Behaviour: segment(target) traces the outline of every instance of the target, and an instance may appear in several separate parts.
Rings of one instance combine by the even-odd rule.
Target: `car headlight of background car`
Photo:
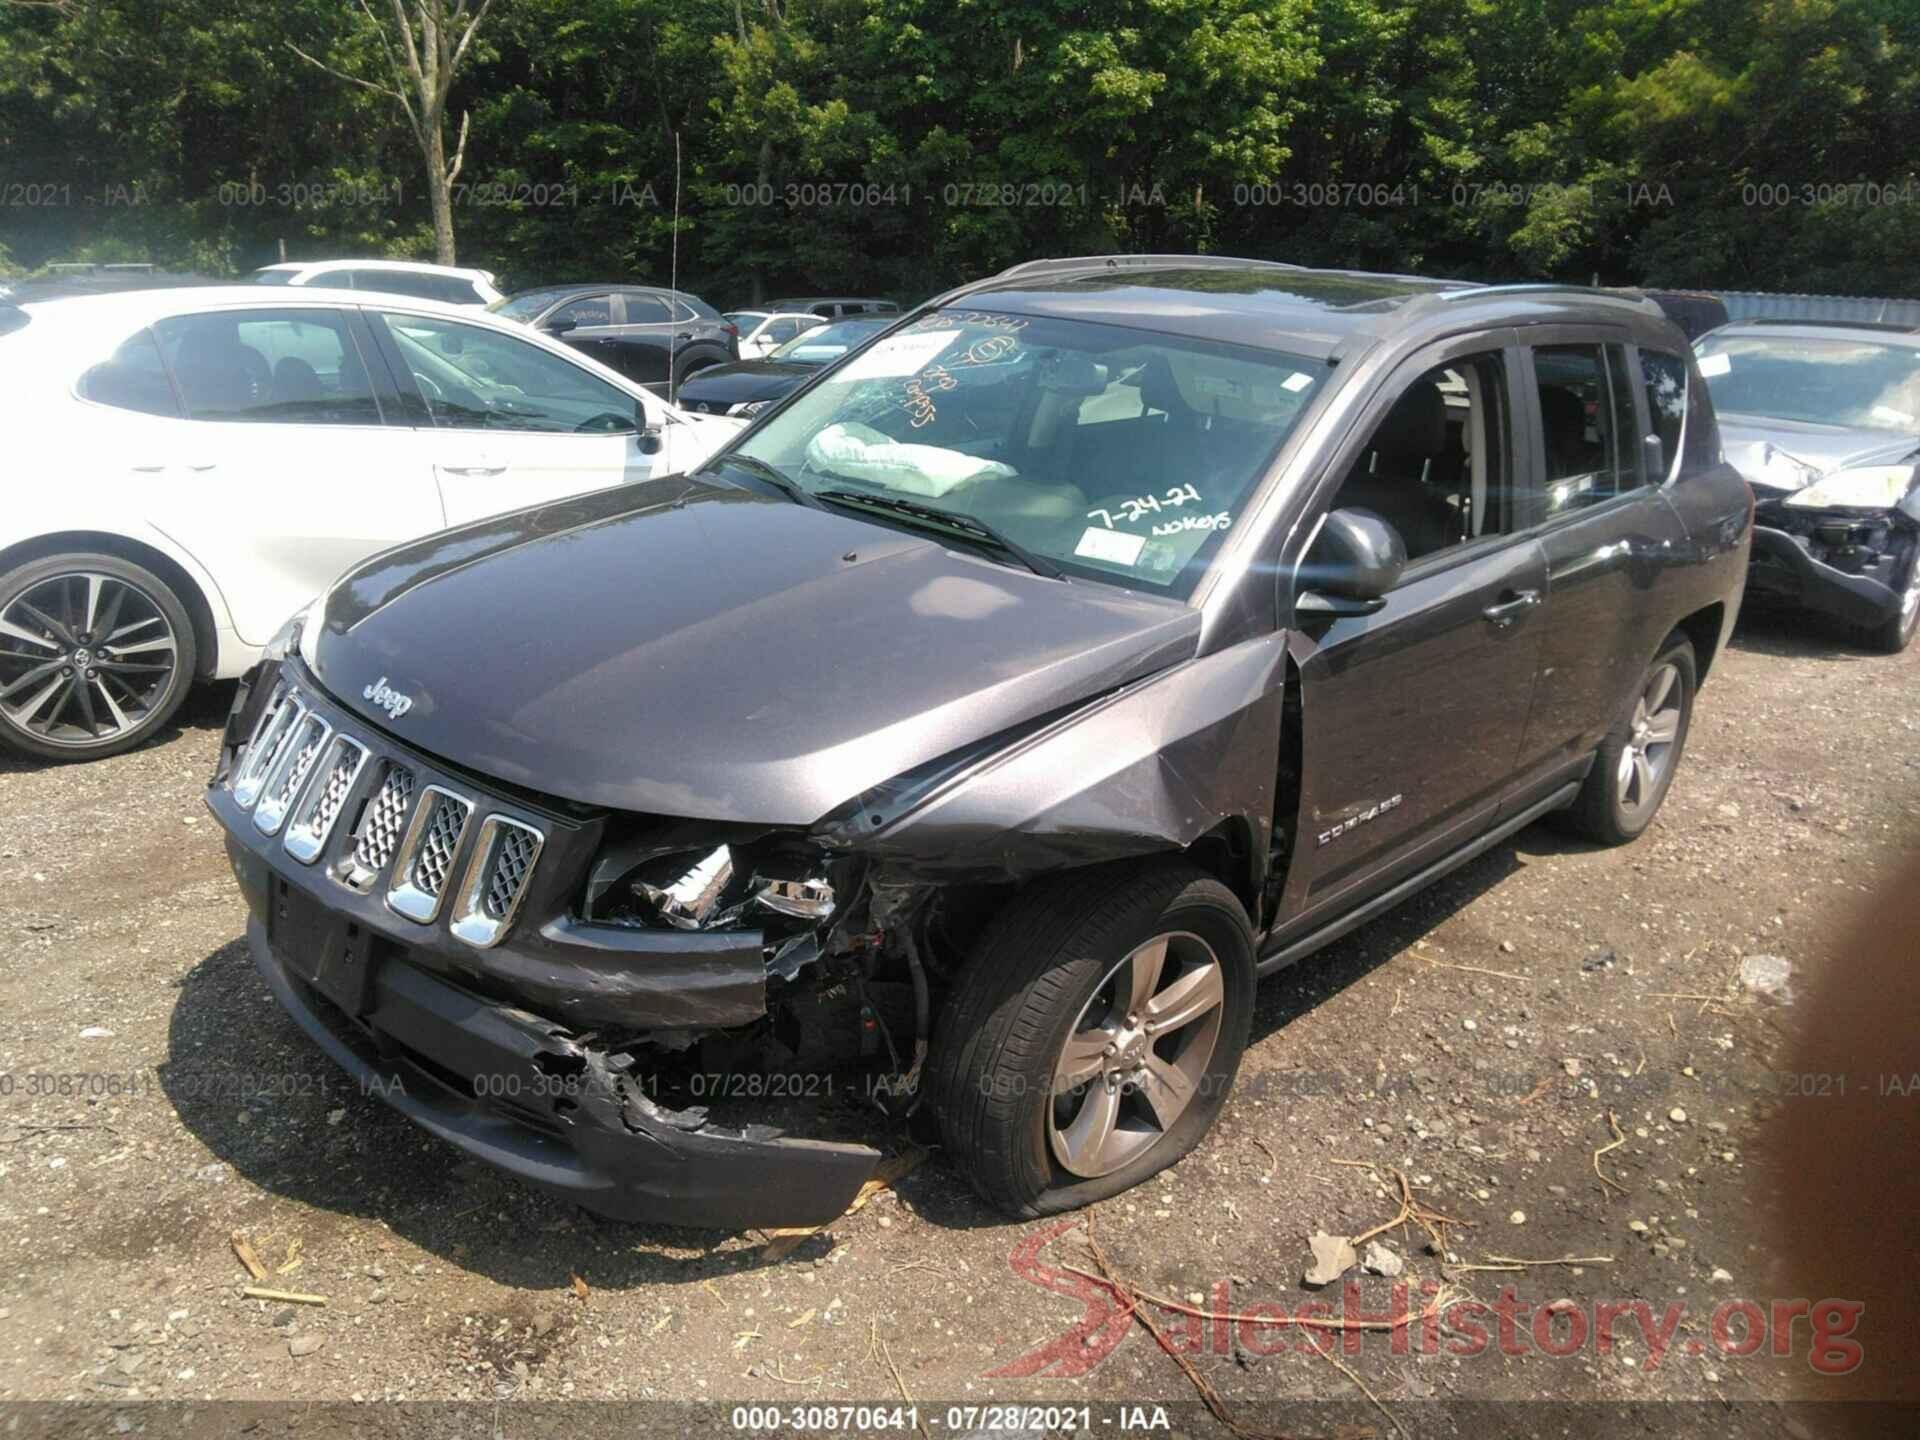
[[[1899,504],[1915,481],[1915,466],[1903,464],[1866,466],[1836,471],[1785,497],[1785,505],[1798,508],[1890,508]]]

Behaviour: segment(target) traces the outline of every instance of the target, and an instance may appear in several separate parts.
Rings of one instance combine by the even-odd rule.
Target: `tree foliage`
[[[1329,265],[1491,277],[1920,294],[1920,260],[1910,242],[1920,195],[1909,139],[1920,125],[1920,7],[1911,0],[1112,0],[1098,7],[1029,0],[499,0],[444,98],[447,116],[470,116],[463,169],[450,187],[447,218],[465,262],[498,269],[514,284],[593,276],[679,281],[726,304],[794,289],[877,291],[911,299],[1024,257],[1073,252],[1215,250]],[[385,84],[387,62],[358,0],[53,0],[0,3],[0,252],[22,267],[69,258],[146,259],[226,273],[289,255],[436,252],[423,137],[386,95],[335,80],[299,58]]]

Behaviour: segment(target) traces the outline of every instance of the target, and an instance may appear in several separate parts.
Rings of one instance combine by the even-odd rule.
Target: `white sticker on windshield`
[[[1133,566],[1137,563],[1147,538],[1142,534],[1089,527],[1084,532],[1074,551],[1076,556],[1118,565]]]
[[[879,342],[840,370],[833,379],[844,382],[904,377],[916,374],[958,338],[961,331],[950,330],[911,332],[891,336]]]
[[[1723,352],[1701,357],[1698,361],[1698,369],[1703,377],[1714,377],[1731,373],[1731,357]]]
[[[1304,372],[1293,372],[1282,384],[1283,388],[1291,392],[1300,392],[1312,384],[1314,377]]]
[[[1909,427],[1915,424],[1915,416],[1908,412],[1887,405],[1876,403],[1871,408],[1871,413],[1877,418],[1904,427]]]

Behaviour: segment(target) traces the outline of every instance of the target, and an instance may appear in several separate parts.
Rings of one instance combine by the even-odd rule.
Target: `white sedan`
[[[804,331],[827,323],[821,316],[797,312],[774,312],[745,310],[727,313],[723,318],[737,327],[740,359],[745,360],[763,358]]]
[[[131,748],[166,723],[195,679],[237,676],[250,666],[290,615],[343,570],[379,550],[426,533],[587,490],[663,476],[699,464],[742,428],[742,422],[686,414],[583,355],[509,322],[453,305],[324,289],[224,287],[141,291],[0,308],[0,432],[7,436],[0,528],[0,744],[49,758],[94,758]]]

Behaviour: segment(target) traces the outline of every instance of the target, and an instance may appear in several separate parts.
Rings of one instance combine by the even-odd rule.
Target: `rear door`
[[[263,645],[286,618],[349,567],[378,549],[440,528],[445,519],[430,476],[411,464],[405,430],[389,428],[348,313],[330,307],[264,307],[177,315],[156,322],[151,330],[185,417],[120,415],[121,462],[141,478],[147,519],[197,558],[218,583],[242,640]]]
[[[1515,375],[1521,360],[1511,331],[1434,346],[1399,367],[1376,394],[1321,485],[1310,526],[1333,507],[1365,508],[1389,520],[1408,542],[1410,562],[1401,582],[1372,615],[1328,619],[1296,614],[1294,647],[1300,667],[1302,771],[1299,823],[1275,940],[1285,943],[1469,840],[1490,823],[1510,782],[1532,699],[1545,608],[1546,558],[1537,536],[1521,532],[1525,517],[1512,492],[1526,435],[1519,425]]]
[[[635,395],[576,363],[513,334],[440,316],[381,310],[370,314],[390,367],[405,387],[414,415],[415,456],[437,486],[450,525],[581,492],[671,473],[676,450],[687,454],[689,426],[668,423],[665,409],[650,396]]]
[[[1683,559],[1685,530],[1663,493],[1667,475],[1647,473],[1655,458],[1643,437],[1657,435],[1633,350],[1621,333],[1595,327],[1558,326],[1527,329],[1523,349],[1525,423],[1533,429],[1530,527],[1540,540],[1548,565],[1540,677],[1521,749],[1522,789],[1549,786],[1593,751],[1612,724],[1664,635],[1661,607],[1652,602],[1669,568]]]
[[[675,329],[667,304],[662,298],[645,292],[615,292],[614,299],[618,308],[618,361],[605,362],[639,384],[664,386],[670,381]]]

